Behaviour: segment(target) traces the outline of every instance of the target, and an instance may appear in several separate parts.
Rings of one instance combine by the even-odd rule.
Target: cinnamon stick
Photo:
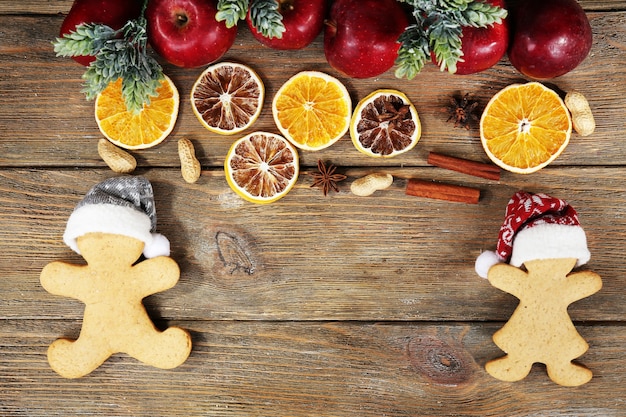
[[[480,190],[470,187],[454,185],[431,181],[427,181],[416,179],[409,179],[406,188],[406,194],[411,196],[422,197],[469,204],[478,204],[480,196]]]
[[[455,157],[432,152],[430,152],[427,161],[430,164],[442,168],[452,170],[466,174],[497,181],[500,180],[500,168],[494,165]]]

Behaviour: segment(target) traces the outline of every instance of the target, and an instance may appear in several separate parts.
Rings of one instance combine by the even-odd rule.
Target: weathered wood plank
[[[348,183],[371,170],[364,168],[347,170],[350,179],[341,184],[341,192],[324,198],[319,190],[310,188],[311,178],[304,172],[294,190],[282,200],[266,207],[244,202],[229,189],[221,170],[204,171],[199,183],[185,186],[178,170],[151,170],[143,172],[154,184],[160,232],[170,239],[174,258],[182,268],[182,279],[176,287],[147,301],[165,317],[178,319],[363,320],[503,320],[517,304],[511,296],[493,288],[474,273],[474,260],[482,250],[494,249],[507,201],[517,189],[545,192],[568,200],[577,210],[587,235],[592,258],[587,267],[603,276],[605,286],[597,295],[573,304],[570,310],[575,320],[623,321],[626,311],[623,299],[626,264],[623,249],[626,234],[625,191],[620,181],[614,179],[626,177],[625,168],[548,168],[529,178],[505,174],[500,183],[477,179],[436,168],[388,169],[397,178],[391,188],[366,198],[351,195]],[[0,303],[0,318],[79,318],[82,314],[81,303],[48,294],[39,286],[39,274],[44,265],[54,260],[83,261],[60,240],[70,213],[90,187],[112,174],[106,170],[50,171],[0,170],[0,242],[2,249],[0,291],[5,302]],[[435,180],[482,189],[482,200],[477,206],[405,196],[404,187],[408,177]],[[227,247],[218,243],[217,234],[227,238],[242,251],[247,260],[238,260],[227,256]]]
[[[0,16],[0,25],[3,29],[0,45],[0,92],[0,166],[22,167],[41,166],[104,167],[96,151],[96,143],[101,136],[93,118],[93,102],[86,102],[81,92],[82,67],[67,58],[55,58],[51,44],[61,20],[61,16]],[[477,129],[469,131],[453,128],[444,112],[450,96],[469,92],[484,106],[493,94],[506,85],[524,80],[505,59],[497,67],[472,76],[457,76],[441,73],[431,64],[412,81],[397,80],[391,71],[379,77],[365,80],[348,79],[338,74],[325,63],[321,35],[310,47],[298,52],[274,51],[257,44],[246,28],[241,28],[236,43],[223,59],[241,61],[256,69],[264,80],[266,87],[265,109],[250,130],[276,130],[270,111],[271,98],[283,82],[300,70],[321,70],[336,76],[346,83],[355,103],[376,88],[397,88],[407,93],[419,111],[423,126],[423,137],[415,150],[393,159],[373,160],[357,152],[347,136],[331,147],[319,152],[301,152],[302,165],[314,166],[317,158],[331,159],[345,166],[423,166],[429,149],[453,153],[474,159],[488,160],[481,146]],[[626,163],[626,147],[615,146],[615,138],[626,136],[622,105],[626,90],[623,68],[626,64],[626,28],[623,24],[626,12],[592,13],[590,17],[595,39],[590,57],[574,71],[551,82],[563,90],[578,89],[587,95],[596,116],[598,128],[594,135],[584,138],[574,135],[569,148],[555,161],[554,165],[616,165]],[[179,69],[166,64],[165,69],[177,85],[181,96],[181,108],[178,122],[169,140],[154,148],[135,152],[141,166],[177,166],[176,138],[187,137],[196,142],[201,162],[206,167],[220,167],[233,138],[213,134],[205,130],[195,118],[187,98],[193,84],[202,69]]]
[[[166,371],[147,367],[122,354],[116,355],[88,376],[75,380],[63,380],[49,368],[46,359],[46,347],[60,335],[77,337],[80,322],[7,320],[0,326],[0,390],[0,412],[4,415],[55,416],[113,415],[118,416],[297,416],[451,416],[538,416],[621,417],[626,409],[625,360],[622,353],[626,330],[623,326],[579,326],[579,331],[589,342],[590,350],[579,360],[593,371],[594,379],[579,388],[563,388],[550,381],[543,366],[537,364],[525,380],[515,383],[500,383],[485,372],[484,363],[503,354],[490,339],[501,324],[450,324],[320,323],[300,322],[278,323],[250,322],[175,322],[193,333],[194,345],[190,358],[177,369]]]

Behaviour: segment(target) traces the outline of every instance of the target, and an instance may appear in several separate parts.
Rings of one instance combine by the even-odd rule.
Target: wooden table
[[[493,94],[509,84],[526,80],[505,60],[492,69],[472,76],[451,76],[430,65],[412,81],[395,79],[392,71],[371,80],[348,79],[332,70],[323,59],[322,36],[302,52],[278,52],[259,46],[243,26],[225,59],[240,61],[258,70],[266,84],[266,105],[253,130],[276,131],[269,108],[271,98],[282,83],[299,70],[323,70],[344,80],[355,102],[376,88],[399,88],[415,102],[423,125],[423,136],[414,150],[394,159],[371,159],[356,152],[348,136],[321,152],[301,152],[301,175],[295,188],[281,201],[264,207],[244,202],[229,189],[223,174],[223,159],[233,138],[208,133],[196,120],[187,97],[200,70],[163,66],[181,93],[180,117],[170,138],[155,148],[133,152],[140,165],[134,173],[148,177],[155,189],[159,231],[171,240],[173,257],[182,269],[179,283],[172,289],[144,300],[151,317],[162,327],[179,324],[193,335],[193,351],[185,364],[173,370],[155,370],[123,354],[115,355],[89,376],[64,380],[49,368],[46,347],[60,336],[78,337],[84,307],[79,301],[47,294],[38,281],[43,266],[54,260],[83,263],[60,239],[72,209],[93,185],[115,175],[98,156],[96,145],[101,136],[93,118],[93,105],[80,93],[83,68],[66,58],[55,58],[51,45],[71,0],[47,1],[0,2],[0,298],[0,416],[61,416],[80,415],[141,416],[626,416],[625,360],[626,214],[626,76],[626,6],[619,0],[582,0],[593,28],[594,42],[590,55],[575,71],[547,83],[563,91],[578,89],[588,97],[598,124],[595,134],[584,138],[574,134],[566,151],[549,167],[528,176],[503,172],[500,182],[484,180],[427,165],[426,158],[433,151],[487,163],[477,129],[455,129],[442,111],[451,96],[469,93],[484,106]],[[494,249],[508,199],[519,189],[550,194],[568,200],[578,211],[593,258],[584,268],[599,273],[605,284],[599,293],[571,305],[569,313],[591,349],[579,359],[595,373],[591,383],[566,389],[551,382],[540,364],[521,382],[505,384],[485,372],[484,363],[503,354],[490,338],[510,316],[518,301],[475,275],[474,261],[481,250]],[[406,196],[404,190],[409,177],[480,188],[482,198],[477,206]],[[181,179],[176,143],[182,136],[193,140],[204,171],[199,181],[191,186]],[[318,158],[334,163],[348,176],[337,193],[324,197],[319,189],[310,187]],[[355,197],[348,186],[357,177],[375,171],[392,173],[394,185],[370,197]],[[247,257],[251,269],[220,256],[220,235]]]

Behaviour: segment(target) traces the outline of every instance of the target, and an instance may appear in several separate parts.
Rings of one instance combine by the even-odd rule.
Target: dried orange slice
[[[297,180],[299,172],[299,157],[296,149],[283,137],[272,133],[260,132],[254,132],[234,142],[227,154],[224,165],[226,180],[233,191],[246,200],[255,203],[263,204],[273,202],[285,196],[293,187]]]
[[[177,120],[179,105],[179,97],[177,89],[170,78],[164,76],[160,86],[156,91],[157,95],[151,98],[150,104],[144,105],[142,109],[137,112],[127,109],[122,93],[122,79],[120,78],[108,85],[102,92],[97,95],[95,102],[95,115],[97,124],[102,134],[113,143],[120,147],[128,149],[142,149],[154,146],[162,142],[171,132]]]
[[[351,102],[349,94],[344,85],[337,79],[325,73],[314,71],[304,71],[295,75],[282,85],[274,97],[272,105],[273,117],[278,128],[285,137],[298,148],[308,150],[318,150],[328,147],[337,141],[348,131],[351,115]]]
[[[506,87],[497,93],[489,102],[483,112],[480,122],[480,132],[482,145],[490,159],[499,166],[512,172],[524,174],[535,172],[549,164],[560,155],[569,143],[572,129],[571,116],[563,101],[555,91],[536,81],[523,84],[514,84]]]
[[[230,62],[222,62],[210,66],[200,75],[192,87],[191,96],[191,102],[194,113],[203,126],[212,132],[229,135],[243,131],[256,121],[261,111],[264,98],[264,86],[259,76],[250,68],[241,64]]]
[[[364,154],[375,157],[392,157],[408,151],[416,145],[421,136],[421,124],[417,111],[406,95],[400,91],[388,89],[381,89],[373,92],[361,100],[357,105],[351,120],[350,133],[354,146]]]

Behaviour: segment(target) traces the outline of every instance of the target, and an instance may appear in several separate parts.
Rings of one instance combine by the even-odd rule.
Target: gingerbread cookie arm
[[[602,287],[602,281],[600,276],[596,273],[589,271],[582,271],[571,274],[567,277],[568,285],[564,292],[564,297],[565,297],[572,302],[588,297],[599,291]]]
[[[136,291],[144,297],[149,295],[167,290],[175,286],[179,279],[180,271],[178,264],[172,258],[162,256],[154,258],[148,259],[138,264],[133,267],[134,271],[141,276],[146,276],[150,278],[138,282]]]
[[[522,284],[526,276],[526,273],[520,269],[507,264],[498,264],[490,267],[488,274],[488,279],[491,285],[499,289],[515,296],[519,299],[522,291]]]
[[[87,271],[86,266],[74,265],[63,262],[52,262],[44,267],[40,275],[40,282],[44,289],[50,293],[56,295],[70,297],[85,302],[83,289],[85,280],[87,280]]]

